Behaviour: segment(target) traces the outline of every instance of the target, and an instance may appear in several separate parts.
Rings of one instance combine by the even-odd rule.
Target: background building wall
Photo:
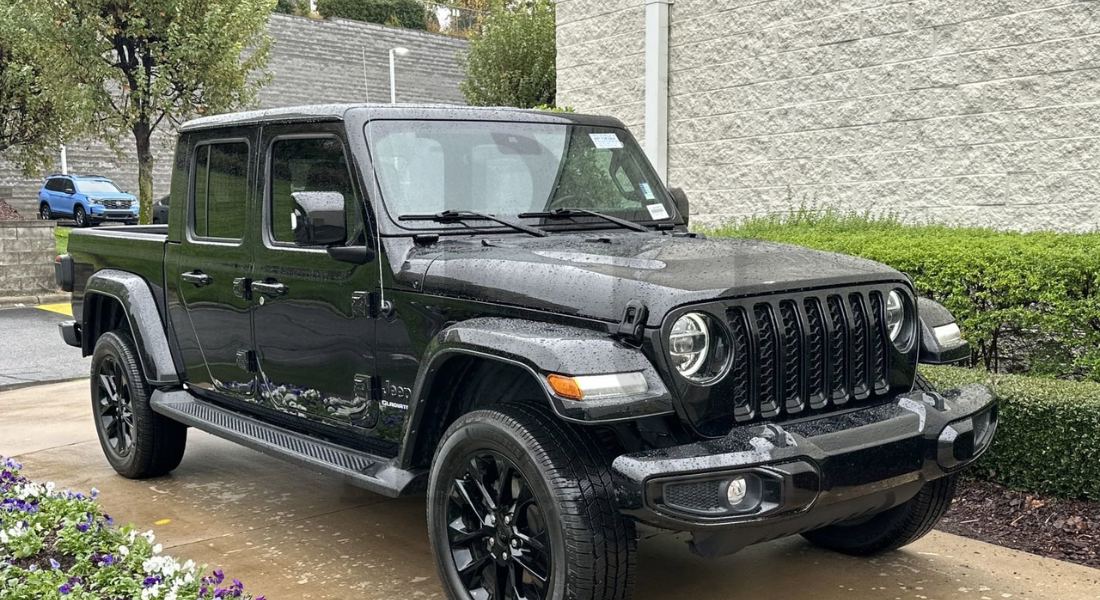
[[[895,212],[909,220],[931,220],[1019,229],[1094,230],[1100,217],[1100,2],[1063,0],[676,0],[671,8],[670,63],[669,184],[685,187],[693,203],[693,219],[709,223],[752,214],[777,213],[804,206]],[[638,137],[642,97],[642,0],[602,2],[562,0],[559,6],[559,86],[562,104],[623,117]]]
[[[274,42],[267,69],[273,78],[258,94],[258,108],[267,108],[329,102],[389,102],[389,48],[407,46],[409,55],[397,58],[396,80],[397,102],[417,102],[465,104],[457,83],[463,78],[459,55],[467,47],[466,39],[342,19],[319,20],[273,13],[268,26]],[[108,176],[132,193],[137,193],[137,167],[132,138],[126,137],[119,141],[121,157],[103,143],[95,140],[66,146],[69,172]],[[25,218],[35,218],[37,193],[43,177],[26,177],[10,164],[0,160],[0,198],[7,200]],[[163,128],[155,137],[154,198],[167,194],[175,136],[171,128]],[[57,158],[54,170],[60,172],[60,162]]]
[[[35,302],[35,297],[57,293],[54,277],[53,259],[55,255],[54,223],[45,221],[0,221],[0,299],[27,298],[31,302]]]

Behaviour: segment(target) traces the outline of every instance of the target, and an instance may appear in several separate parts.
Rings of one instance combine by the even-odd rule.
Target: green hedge
[[[1000,400],[1000,422],[992,447],[971,470],[973,474],[1015,488],[1073,498],[1084,497],[1100,501],[1100,384],[1057,380],[1015,375],[997,375],[974,369],[921,366],[921,372],[941,390],[980,381],[990,386]]]
[[[891,266],[912,276],[919,293],[943,303],[957,318],[974,351],[973,358],[991,370],[1049,375],[1066,378],[1089,378],[1100,382],[1100,233],[1075,234],[1046,232],[1024,233],[933,225],[904,225],[895,219],[804,210],[784,217],[757,218],[707,231],[711,235],[762,238],[865,257]]]
[[[428,11],[426,5],[416,0],[316,0],[316,10],[323,17],[338,17],[421,30],[428,29],[429,20],[434,19],[434,15]]]

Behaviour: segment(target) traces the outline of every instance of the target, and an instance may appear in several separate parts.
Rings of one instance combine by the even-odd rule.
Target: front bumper
[[[107,208],[102,205],[92,205],[92,209],[88,216],[92,221],[134,221],[138,219],[138,213],[134,208],[118,209]]]
[[[693,549],[707,557],[732,553],[745,546],[803,532],[885,510],[911,499],[925,483],[953,473],[971,463],[990,446],[997,423],[997,402],[990,389],[976,384],[941,393],[911,392],[883,405],[783,424],[766,423],[736,427],[726,437],[686,445],[618,456],[612,464],[620,510],[638,520],[661,528],[694,532]],[[731,507],[724,491],[731,480],[740,476],[755,482],[754,501],[747,506]]]

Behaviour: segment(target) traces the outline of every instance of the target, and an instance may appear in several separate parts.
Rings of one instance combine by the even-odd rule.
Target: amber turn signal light
[[[576,400],[583,399],[583,393],[575,378],[556,374],[551,374],[547,376],[547,380],[552,390],[559,396]]]

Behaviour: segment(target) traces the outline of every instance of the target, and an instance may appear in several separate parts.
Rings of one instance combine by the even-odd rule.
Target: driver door
[[[352,302],[378,290],[378,260],[356,265],[331,258],[326,248],[296,243],[291,214],[296,205],[292,194],[300,192],[338,193],[343,196],[346,218],[345,246],[371,244],[373,237],[366,235],[365,207],[341,124],[308,124],[265,127],[261,139],[264,157],[261,222],[253,227],[263,234],[255,254],[252,287],[255,350],[263,405],[294,426],[320,430],[331,436],[350,431],[354,440],[364,439],[354,433],[374,428],[378,418],[377,405],[372,401],[375,322],[363,309],[366,303]]]

